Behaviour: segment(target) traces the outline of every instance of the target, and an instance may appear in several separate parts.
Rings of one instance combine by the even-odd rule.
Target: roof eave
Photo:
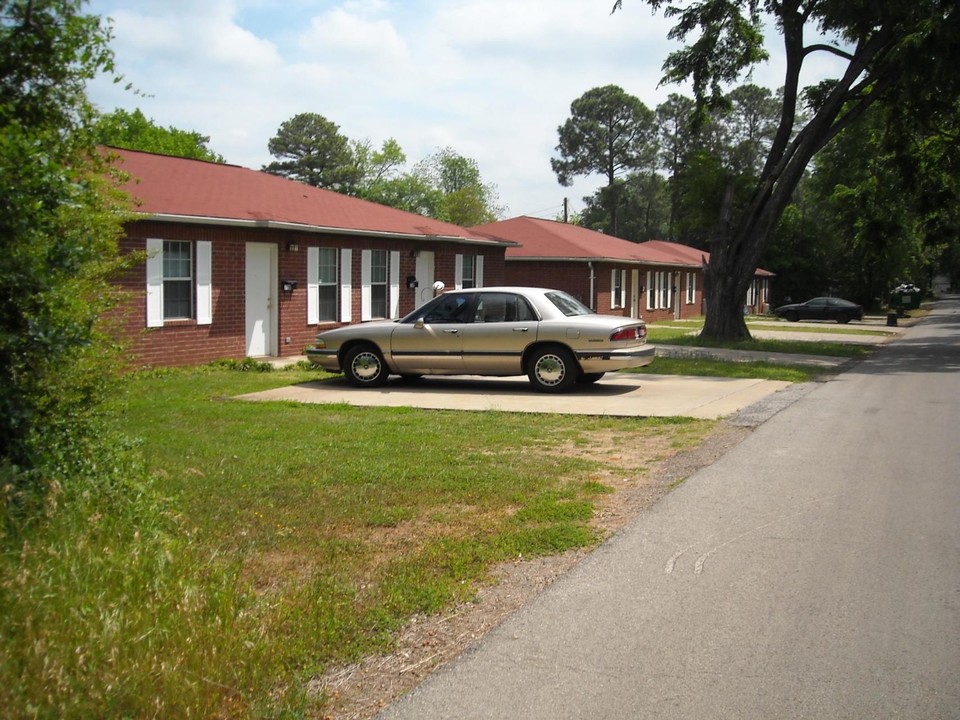
[[[292,231],[317,234],[333,234],[360,237],[371,237],[383,239],[400,239],[420,241],[428,241],[500,247],[515,246],[513,242],[479,238],[470,238],[462,236],[422,234],[384,231],[368,230],[309,225],[299,223],[271,220],[260,220],[172,214],[168,213],[137,213],[137,219],[174,223],[189,223],[194,224]]]
[[[573,262],[588,263],[592,262],[601,263],[614,263],[643,266],[678,267],[701,267],[698,265],[649,260],[635,259],[628,259],[608,257],[576,257],[572,256],[564,257],[522,256],[511,256],[507,255],[506,261],[564,262]]]

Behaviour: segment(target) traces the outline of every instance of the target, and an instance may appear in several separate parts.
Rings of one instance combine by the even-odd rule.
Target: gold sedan
[[[322,332],[306,353],[311,362],[327,370],[344,373],[349,383],[357,387],[375,387],[383,385],[391,374],[403,376],[444,375],[527,376],[535,389],[545,392],[562,392],[577,384],[597,382],[605,372],[649,365],[654,358],[654,347],[646,342],[647,331],[644,320],[597,314],[564,291],[522,287],[493,287],[446,292],[402,319],[366,322]]]

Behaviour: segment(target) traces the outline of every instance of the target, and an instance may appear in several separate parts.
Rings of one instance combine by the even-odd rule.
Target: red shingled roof
[[[168,220],[287,226],[301,226],[305,230],[318,230],[356,234],[415,236],[432,239],[457,239],[490,244],[491,240],[462,227],[242,167],[122,149],[108,148],[109,152],[117,156],[115,165],[131,177],[124,189],[138,202],[137,211]]]
[[[700,266],[699,251],[672,243],[661,243],[656,246],[646,243],[639,244],[567,223],[524,216],[470,228],[489,237],[512,241],[518,245],[507,248],[506,259],[555,259],[609,260],[658,265],[686,266],[691,265]],[[685,254],[671,250],[667,245],[691,251]],[[696,260],[691,259],[693,254],[697,254]]]
[[[556,221],[524,216],[470,228],[476,233],[516,243],[506,249],[506,259],[543,260],[561,260],[565,259],[605,261],[618,261],[649,265],[700,268],[711,257],[708,252],[678,243],[658,240],[636,243],[610,236],[578,226]],[[758,268],[756,275],[773,275],[767,271]]]

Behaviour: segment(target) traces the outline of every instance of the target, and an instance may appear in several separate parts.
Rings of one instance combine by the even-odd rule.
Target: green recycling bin
[[[910,285],[897,287],[892,293],[890,305],[897,311],[898,315],[903,315],[905,311],[917,309],[920,307],[921,299],[921,292],[916,286]]]

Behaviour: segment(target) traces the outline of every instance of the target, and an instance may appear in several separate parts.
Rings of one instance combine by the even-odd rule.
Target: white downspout
[[[595,311],[597,310],[595,299],[595,273],[593,261],[588,261],[588,265],[590,270],[590,308]]]

